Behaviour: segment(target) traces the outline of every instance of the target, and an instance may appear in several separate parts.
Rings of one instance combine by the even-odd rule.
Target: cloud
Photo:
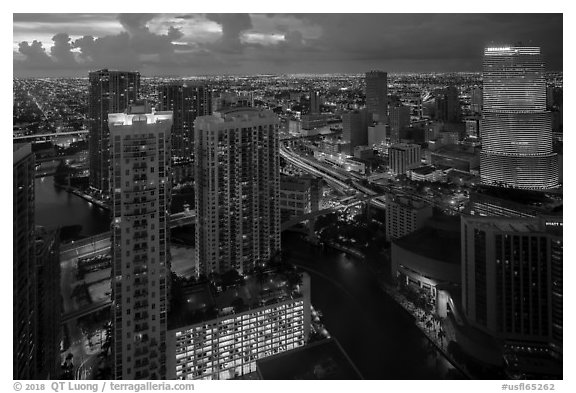
[[[52,59],[58,64],[63,65],[72,65],[76,63],[74,55],[71,51],[73,47],[70,41],[71,40],[67,33],[59,33],[52,37],[54,44],[50,51]]]
[[[24,74],[26,70],[77,70],[78,74],[97,68],[137,69],[144,73],[198,73],[321,72],[360,72],[372,68],[381,68],[391,71],[436,71],[481,70],[482,48],[495,42],[512,43],[520,41],[542,47],[549,69],[562,70],[562,14],[262,14],[14,14],[14,72]]]
[[[19,53],[25,56],[26,62],[32,66],[32,68],[39,68],[48,66],[52,66],[53,62],[46,52],[41,42],[34,40],[31,45],[28,42],[24,41],[19,44]]]
[[[241,40],[241,34],[245,31],[249,30],[253,27],[251,19],[249,14],[206,14],[207,19],[217,23],[222,26],[222,36],[212,47],[214,50],[231,53],[241,52],[243,48]]]

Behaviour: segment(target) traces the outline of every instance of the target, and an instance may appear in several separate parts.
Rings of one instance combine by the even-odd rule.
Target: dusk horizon
[[[549,71],[563,71],[562,38],[563,14],[254,14],[14,14],[13,65],[14,77],[83,77],[90,71],[99,69],[138,70],[141,74],[160,77],[194,75],[323,74],[359,74],[370,69],[386,69],[389,73],[432,72],[478,72],[482,70],[481,55],[484,47],[522,44],[540,46]]]

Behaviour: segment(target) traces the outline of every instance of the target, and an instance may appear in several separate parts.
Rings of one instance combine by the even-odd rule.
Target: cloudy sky
[[[550,70],[562,70],[563,14],[256,14],[13,14],[13,64],[15,76],[85,76],[89,70],[105,67],[112,69],[139,70],[144,76],[163,75],[182,75],[282,73],[360,73],[376,68],[393,72],[428,71],[480,71],[483,46],[519,42],[541,46]]]

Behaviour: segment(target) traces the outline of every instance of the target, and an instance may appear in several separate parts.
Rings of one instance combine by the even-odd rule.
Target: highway
[[[328,167],[315,160],[303,157],[291,151],[283,145],[281,145],[280,154],[284,159],[297,167],[309,173],[323,178],[327,183],[338,191],[346,194],[352,191],[357,192],[358,196],[366,200],[369,198],[368,202],[374,206],[383,209],[385,208],[385,203],[378,198],[382,195],[361,185],[358,180],[360,177],[354,173],[348,172],[343,173],[337,169]]]

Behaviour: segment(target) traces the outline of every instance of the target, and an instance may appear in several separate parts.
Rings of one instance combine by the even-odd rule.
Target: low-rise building
[[[197,284],[185,289],[172,305],[169,315],[169,329],[167,335],[167,379],[229,379],[257,372],[256,361],[277,354],[304,346],[308,340],[311,324],[310,301],[310,277],[305,273],[300,273],[293,270],[282,272],[275,269],[241,278],[241,282],[223,289],[219,289],[207,283]]]
[[[446,174],[443,170],[429,165],[425,165],[412,169],[408,170],[407,175],[412,181],[446,182]]]

